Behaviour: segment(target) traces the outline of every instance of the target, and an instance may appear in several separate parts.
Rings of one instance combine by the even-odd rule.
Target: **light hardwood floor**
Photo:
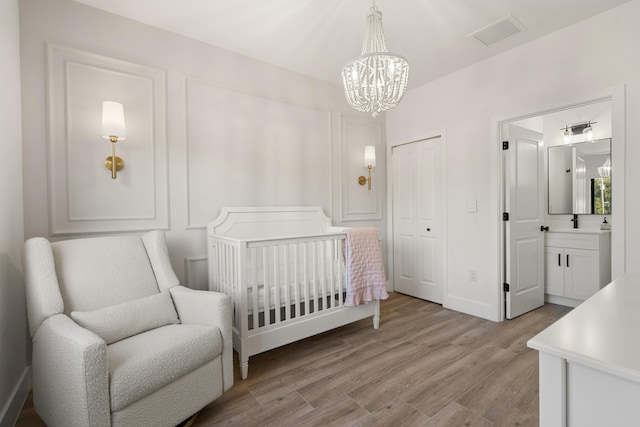
[[[569,311],[567,307],[550,304],[513,320],[497,323],[445,309],[438,305],[393,292],[381,305],[382,316],[379,330],[373,330],[370,318],[250,358],[249,379],[241,381],[236,360],[234,387],[202,410],[195,421],[194,426],[476,426],[538,426],[538,353],[526,347],[527,340]],[[16,425],[21,427],[44,425],[35,413],[29,398]]]

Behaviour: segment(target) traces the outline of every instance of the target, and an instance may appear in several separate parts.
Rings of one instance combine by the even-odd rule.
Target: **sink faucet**
[[[576,229],[578,228],[578,216],[577,214],[573,214],[573,218],[571,220],[573,223],[573,228]]]

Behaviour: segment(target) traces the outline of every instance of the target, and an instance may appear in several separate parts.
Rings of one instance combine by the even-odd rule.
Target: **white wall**
[[[636,51],[640,33],[637,18],[640,14],[640,1],[634,0],[617,8],[523,46],[451,74],[407,93],[399,107],[389,112],[387,118],[387,139],[389,143],[416,140],[438,129],[447,129],[447,188],[449,224],[448,269],[449,284],[445,300],[447,306],[492,319],[498,319],[500,314],[499,235],[497,216],[499,212],[497,142],[492,124],[498,118],[538,112],[553,105],[564,105],[565,100],[573,100],[625,84],[626,88],[626,187],[632,189],[640,185],[640,169],[631,165],[640,160],[640,146],[634,143],[640,135],[640,122],[632,119],[640,114],[640,57],[628,53]],[[626,193],[625,216],[631,219],[625,224],[627,238],[619,243],[626,246],[626,270],[640,270],[640,223],[630,220],[640,212],[640,197],[630,190]],[[471,215],[466,212],[466,200],[478,199],[478,214]],[[468,270],[478,270],[478,282],[469,282]],[[623,190],[614,195],[617,201],[625,197]]]
[[[20,410],[29,386],[27,363],[27,347],[28,337],[25,306],[24,287],[21,275],[21,258],[20,253],[23,241],[22,164],[21,117],[18,6],[18,0],[0,1],[0,56],[2,63],[0,71],[0,128],[2,153],[5,160],[0,168],[0,426],[12,426]]]
[[[21,0],[20,5],[22,60],[22,81],[25,152],[25,235],[62,239],[107,233],[136,232],[154,228],[166,229],[172,263],[183,283],[195,288],[206,288],[206,223],[216,218],[222,206],[318,205],[341,226],[374,225],[386,236],[384,217],[385,187],[381,178],[371,192],[357,184],[357,177],[366,172],[361,159],[364,145],[378,144],[379,168],[374,169],[374,179],[385,176],[384,122],[356,112],[346,104],[341,88],[184,37],[66,0]],[[103,163],[111,148],[100,136],[100,108],[102,100],[118,100],[124,104],[128,139],[117,143],[117,154],[125,160],[125,167],[113,181]]]

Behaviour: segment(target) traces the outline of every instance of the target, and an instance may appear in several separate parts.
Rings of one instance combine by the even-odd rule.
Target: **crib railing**
[[[209,274],[213,289],[231,296],[234,307],[233,326],[251,335],[259,330],[275,328],[288,321],[318,314],[343,305],[346,275],[343,252],[343,243],[346,237],[344,231],[310,236],[246,240],[214,235],[209,237]]]

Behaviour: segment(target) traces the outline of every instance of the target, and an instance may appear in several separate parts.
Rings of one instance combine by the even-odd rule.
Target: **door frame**
[[[615,168],[615,178],[612,184],[612,192],[616,207],[612,210],[611,245],[611,254],[612,280],[626,272],[626,188],[625,184],[626,172],[626,127],[625,84],[617,86],[574,98],[556,102],[543,106],[527,108],[524,112],[503,115],[491,119],[491,139],[494,152],[492,169],[496,171],[497,197],[495,205],[494,226],[497,231],[498,251],[498,258],[497,275],[500,279],[495,289],[499,310],[499,321],[505,320],[505,294],[503,290],[503,284],[505,280],[504,268],[505,256],[505,235],[502,218],[502,213],[505,200],[505,169],[502,150],[502,134],[503,124],[575,108],[589,104],[605,101],[611,101],[612,139],[611,147],[612,161]]]
[[[393,213],[393,169],[392,152],[394,148],[399,146],[431,139],[440,138],[442,146],[442,158],[443,160],[441,172],[441,207],[440,209],[442,233],[441,249],[442,251],[441,263],[442,283],[442,304],[445,308],[448,304],[448,223],[447,219],[446,168],[447,163],[446,140],[446,130],[442,130],[434,132],[428,133],[419,138],[407,141],[393,142],[388,142],[386,147],[387,197],[387,257],[389,261],[388,270],[388,279],[392,285],[392,290],[395,291],[394,272],[394,244]]]

